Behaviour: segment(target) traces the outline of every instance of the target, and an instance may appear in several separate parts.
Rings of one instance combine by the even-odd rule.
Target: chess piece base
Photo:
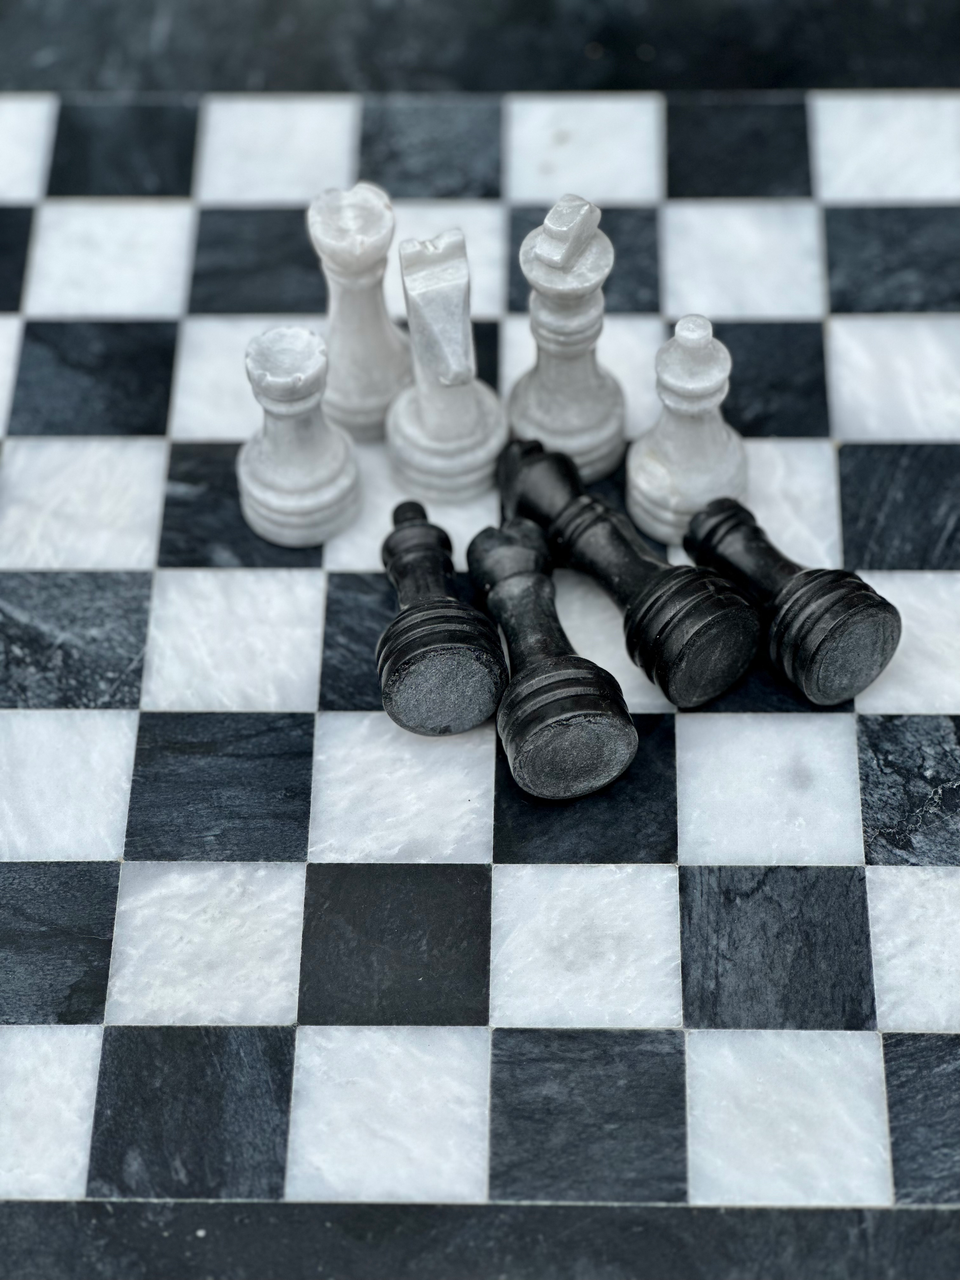
[[[584,483],[590,483],[611,473],[619,464],[626,446],[624,434],[625,407],[622,389],[611,375],[599,367],[594,368],[595,388],[590,397],[590,409],[595,418],[577,430],[558,430],[550,406],[555,404],[555,397],[550,397],[546,404],[540,403],[545,399],[542,380],[536,366],[521,377],[511,393],[508,404],[508,418],[512,434],[518,438],[539,440],[547,451],[560,451],[574,459]]]
[[[631,519],[648,536],[666,544],[680,544],[694,514],[709,502],[720,496],[740,498],[746,489],[746,456],[742,439],[718,416],[702,439],[700,450],[696,435],[691,432],[682,442],[689,442],[690,451],[681,458],[671,459],[664,456],[658,448],[661,438],[656,427],[635,441],[627,453],[626,506]]]
[[[276,545],[291,547],[310,547],[320,545],[349,525],[359,512],[361,503],[359,472],[347,440],[337,431],[342,447],[341,452],[342,464],[332,477],[328,473],[317,483],[288,486],[275,479],[268,479],[269,469],[262,465],[262,435],[255,436],[242,447],[237,457],[237,472],[241,509],[246,521],[259,536]]]
[[[386,431],[392,464],[404,484],[414,496],[443,503],[457,502],[475,497],[493,487],[497,457],[507,440],[507,428],[501,405],[494,391],[483,382],[475,380],[473,384],[477,408],[477,423],[472,437],[437,441],[423,431],[417,387],[407,387],[393,402],[387,416]]]
[[[323,401],[324,416],[327,422],[345,432],[357,443],[372,443],[384,441],[385,433],[384,426],[387,413],[395,392],[361,403],[349,403],[339,400],[328,392]]]

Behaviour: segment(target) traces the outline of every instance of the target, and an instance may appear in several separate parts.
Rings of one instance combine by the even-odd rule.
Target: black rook
[[[551,799],[568,799],[595,791],[617,778],[633,760],[639,742],[618,684],[609,673],[575,653],[555,613],[553,583],[546,573],[548,558],[546,541],[539,527],[525,519],[513,519],[499,529],[487,528],[475,537],[468,548],[468,563],[476,585],[486,593],[487,607],[504,632],[510,660],[511,679],[498,711],[497,725],[512,774],[519,785],[536,796]]]
[[[845,570],[811,569],[798,565],[773,546],[748,509],[732,499],[722,498],[711,503],[693,517],[683,545],[693,559],[731,578],[754,598],[766,614],[770,660],[815,704],[832,705],[848,700],[868,686],[888,664],[900,640],[901,622],[897,609],[857,575]]]
[[[496,709],[508,679],[500,640],[488,617],[457,599],[448,534],[428,522],[424,508],[417,502],[404,502],[393,511],[394,530],[385,540],[382,550],[383,563],[398,594],[400,612],[380,638],[376,652],[384,709],[396,723],[411,731],[429,736],[464,732],[487,720]]]
[[[556,561],[595,576],[623,608],[627,649],[632,659],[677,707],[695,707],[722,693],[744,673],[756,650],[761,625],[754,609],[730,583],[708,569],[668,565],[647,547],[627,517],[612,510],[604,501],[585,493],[576,465],[565,454],[544,452],[540,443],[513,441],[501,453],[498,474],[505,517],[524,516],[546,528]]]

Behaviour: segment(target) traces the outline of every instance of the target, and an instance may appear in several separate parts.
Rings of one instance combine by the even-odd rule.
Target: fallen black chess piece
[[[429,523],[424,508],[417,502],[403,502],[393,512],[394,529],[382,546],[382,560],[399,597],[400,612],[381,635],[376,652],[384,709],[396,723],[413,732],[426,735],[462,733],[486,721],[495,711],[509,679],[497,630],[486,616],[457,598],[449,538],[443,530]]]
[[[485,593],[486,606],[502,630],[510,657],[511,679],[498,710],[497,725],[512,775],[522,789],[545,799],[568,799],[594,792],[610,783],[626,769],[636,754],[639,739],[616,679],[606,671],[575,653],[555,613],[553,583],[547,575],[548,555],[546,540],[539,527],[526,519],[511,519],[501,529],[485,528],[470,542],[467,561],[476,586]]]
[[[731,584],[711,570],[689,566],[671,566],[653,553],[627,518],[585,491],[574,462],[562,453],[546,453],[538,442],[512,441],[501,454],[497,471],[505,518],[528,517],[547,530],[554,561],[594,575],[624,609],[625,641],[631,658],[678,708],[697,707],[722,693],[744,673],[755,654],[761,625],[755,610]]]
[[[833,705],[849,700],[875,680],[892,658],[900,639],[901,621],[897,609],[852,571],[804,568],[782,554],[769,540],[750,511],[733,499],[723,498],[712,502],[694,516],[683,544],[691,558],[731,579],[759,604],[766,623],[769,654],[772,663],[816,705]]]

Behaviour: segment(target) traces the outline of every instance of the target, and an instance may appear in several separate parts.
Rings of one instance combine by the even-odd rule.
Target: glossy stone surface
[[[360,153],[360,178],[381,186],[396,198],[497,198],[500,194],[500,98],[478,95],[449,97],[396,94],[368,95],[364,101]]]
[[[900,312],[955,311],[960,305],[960,217],[954,208],[867,208],[830,208],[825,211],[831,309],[836,312]]]
[[[715,335],[731,352],[734,370],[728,395],[724,402],[723,413],[728,422],[746,437],[764,436],[793,437],[828,436],[830,428],[827,407],[822,326],[811,323],[745,323],[719,323],[713,327]]]
[[[899,1204],[957,1204],[960,1200],[960,1154],[955,1137],[960,1121],[960,1035],[889,1034],[882,1037],[896,1197]]]

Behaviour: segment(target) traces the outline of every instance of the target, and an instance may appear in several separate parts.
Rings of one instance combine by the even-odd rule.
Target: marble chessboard
[[[783,95],[237,96],[0,95],[0,1148],[0,1276],[27,1279],[476,1280],[480,1279],[743,1280],[956,1276],[960,1182],[960,93],[849,92]],[[760,666],[713,705],[679,715],[626,657],[618,611],[590,580],[557,572],[558,610],[574,644],[620,680],[641,739],[635,764],[607,791],[567,805],[535,801],[513,785],[490,724],[457,738],[421,739],[399,730],[382,711],[372,649],[396,606],[378,555],[398,489],[380,444],[358,448],[365,503],[358,523],[319,550],[286,551],[256,538],[239,514],[234,457],[260,421],[242,366],[250,336],[290,318],[324,331],[325,288],[303,224],[310,197],[361,177],[392,193],[398,226],[385,285],[390,313],[403,316],[396,242],[460,226],[467,239],[479,374],[505,394],[534,355],[516,249],[555,197],[572,190],[597,203],[616,251],[599,357],[624,385],[632,438],[656,417],[653,358],[673,319],[701,311],[734,356],[726,417],[747,439],[750,506],[779,546],[805,564],[856,569],[902,611],[904,637],[890,668],[853,703],[819,711]],[[499,516],[493,495],[429,515],[451,532],[460,571],[468,538]],[[622,504],[623,471],[597,489]]]

